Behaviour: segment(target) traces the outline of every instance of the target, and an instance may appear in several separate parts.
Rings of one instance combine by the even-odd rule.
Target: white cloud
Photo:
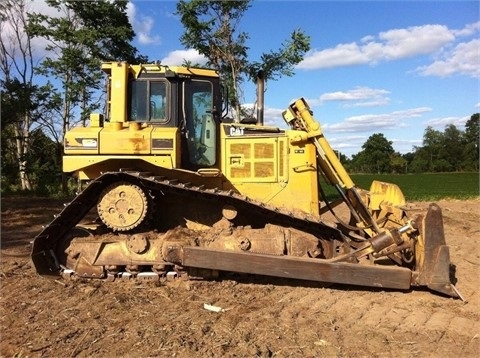
[[[386,130],[404,127],[408,125],[404,122],[408,119],[419,117],[425,113],[431,111],[432,109],[428,107],[421,107],[382,114],[370,114],[348,117],[343,122],[332,124],[325,124],[323,127],[326,132],[364,132]]]
[[[446,26],[440,25],[425,25],[423,26],[418,26],[405,29],[399,29],[391,30],[386,32],[380,33],[379,38],[385,41],[382,47],[384,51],[382,54],[388,59],[399,59],[418,55],[431,53],[454,40],[455,38],[451,31]]]
[[[356,154],[362,150],[362,146],[368,139],[371,135],[378,131],[372,130],[365,133],[365,135],[352,135],[332,136],[327,138],[329,142],[334,150],[339,150],[343,154],[349,156]],[[393,143],[392,144],[395,151],[402,153],[406,153],[411,152],[413,147],[422,145],[422,139],[396,138],[386,138]]]
[[[422,139],[410,139],[402,138],[400,139],[396,138],[392,138],[394,139],[389,139],[391,140],[394,147],[398,147],[402,146],[403,147],[407,147],[411,148],[414,146],[420,146],[422,143]]]
[[[135,6],[131,1],[127,5],[126,13],[140,43],[151,45],[160,43],[161,39],[159,35],[152,35],[151,32],[154,26],[154,17],[138,14]],[[34,1],[27,1],[25,11],[26,9],[27,14],[36,13],[40,13],[52,17],[61,17],[65,15],[63,10],[59,11],[54,7],[49,6],[44,0],[36,0]],[[41,58],[47,55],[50,56],[55,56],[52,51],[46,51],[45,48],[49,43],[47,39],[40,37],[36,37],[32,39],[32,47],[35,58]],[[11,23],[5,22],[2,25],[1,33],[2,39],[7,39],[7,43],[11,42],[12,47],[14,45],[12,36],[13,32],[13,28]],[[23,32],[23,27],[19,29]]]
[[[127,15],[140,44],[144,45],[161,44],[161,39],[159,35],[152,35],[151,32],[154,26],[154,19],[153,17],[140,14],[137,14],[136,8],[134,4],[130,1],[127,5]]]
[[[453,41],[455,37],[447,27],[442,25],[425,25],[400,29],[395,29],[380,33],[378,36],[366,36],[361,39],[360,44],[354,43],[340,44],[333,48],[321,50],[314,50],[309,52],[304,59],[297,67],[301,69],[316,69],[351,65],[370,64],[374,64],[380,61],[390,61],[434,52],[443,46]]]
[[[453,30],[454,35],[459,37],[462,36],[469,36],[473,35],[477,32],[480,31],[480,21],[475,22],[477,23],[467,24],[463,29],[459,30]]]
[[[203,55],[199,54],[197,50],[193,49],[189,49],[187,50],[176,50],[169,53],[165,58],[161,59],[161,63],[167,65],[181,65],[185,62],[188,61],[194,64],[198,64],[202,65],[206,63],[207,59]]]
[[[442,59],[436,61],[430,65],[417,68],[417,72],[426,75],[446,77],[457,73],[473,77],[480,77],[480,68],[478,60],[479,56],[480,40],[474,39],[469,42],[455,43],[460,37],[474,36],[480,30],[480,22],[468,24],[462,29],[458,30],[449,28],[443,25],[433,24],[411,27],[403,29],[394,29],[382,32],[375,36],[371,35],[365,36],[357,42],[339,44],[332,48],[311,50],[305,57],[303,61],[298,64],[297,68],[308,70],[367,64],[373,65],[383,61],[392,61],[422,55],[443,53]],[[453,46],[453,50],[447,49]]]
[[[265,106],[264,113],[264,124],[267,126],[271,126],[283,128],[287,128],[287,125],[284,120],[282,114],[285,109],[272,108],[272,107]]]
[[[267,126],[279,127],[280,128],[285,129],[288,127],[285,122],[283,118],[282,113],[285,109],[281,109],[270,107],[266,105],[264,107],[264,125]],[[249,102],[251,103],[246,103],[242,104],[243,108],[253,114],[254,118],[257,116],[256,107],[256,103]]]
[[[451,116],[453,117],[448,117],[436,118],[426,121],[424,125],[429,126],[436,128],[444,129],[447,125],[451,125],[452,124],[456,126],[457,127],[464,127],[466,123],[470,118],[469,116],[461,117],[457,117]]]
[[[346,91],[341,91],[326,93],[322,94],[318,99],[309,99],[307,102],[312,106],[323,104],[324,102],[335,101],[343,102],[345,107],[369,107],[385,105],[390,102],[390,98],[387,95],[391,92],[381,89],[374,89],[367,87],[361,87],[359,86],[354,89]]]
[[[130,22],[131,23],[132,23],[136,16],[136,7],[130,0],[127,4],[126,11],[127,16]]]
[[[480,108],[480,102],[478,103],[473,107],[477,108]]]
[[[354,43],[348,44],[339,44],[334,48],[322,50],[313,50],[308,52],[305,57],[297,66],[297,68],[309,70],[316,69],[328,68],[363,64],[368,63],[369,60],[365,53],[362,52],[361,47]]]
[[[149,17],[144,17],[141,25],[138,29],[137,36],[139,40],[140,44],[146,45],[153,44],[158,44],[162,41],[160,41],[160,36],[156,35],[154,36],[150,35],[151,29],[153,28],[154,22],[153,18]]]
[[[458,44],[453,50],[445,54],[443,60],[438,60],[427,66],[423,66],[416,69],[421,75],[428,76],[448,77],[457,74],[467,75],[476,78],[480,78],[480,64],[479,60],[480,56],[480,39],[476,39],[469,42]]]
[[[345,155],[350,156],[357,153],[362,150],[362,146],[375,131],[373,130],[368,132],[364,135],[352,135],[332,136],[327,138],[330,144],[334,150],[338,150]],[[406,138],[396,139],[397,138],[392,139],[388,138],[392,143],[394,150],[403,153],[411,152],[414,145],[415,146],[419,146],[423,143],[421,139],[404,139]]]

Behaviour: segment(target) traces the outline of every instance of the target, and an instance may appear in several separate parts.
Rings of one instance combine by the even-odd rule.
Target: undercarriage
[[[406,290],[413,286],[423,286],[453,297],[459,296],[454,286],[450,283],[448,249],[444,242],[440,208],[434,204],[425,217],[418,217],[397,228],[386,229],[380,234],[368,238],[353,234],[340,224],[327,223],[311,215],[300,212],[293,212],[254,201],[235,192],[206,188],[137,172],[115,172],[104,174],[89,184],[35,239],[32,256],[37,271],[44,275],[61,275],[93,279],[148,278],[158,279],[184,275],[207,278],[216,277],[222,272],[236,272],[326,282]],[[426,227],[438,227],[442,232],[425,231]],[[423,255],[419,257],[418,245],[423,245]]]

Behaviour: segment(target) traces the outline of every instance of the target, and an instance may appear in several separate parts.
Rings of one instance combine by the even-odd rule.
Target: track
[[[294,212],[262,203],[256,201],[232,191],[225,191],[197,186],[158,176],[153,176],[149,173],[126,171],[104,173],[91,182],[82,192],[78,194],[72,202],[68,203],[58,216],[35,237],[32,253],[32,258],[38,272],[43,275],[57,275],[61,269],[54,253],[61,240],[78,224],[97,203],[98,198],[104,189],[116,182],[123,181],[140,186],[154,198],[171,195],[185,197],[185,202],[206,202],[215,203],[220,206],[228,205],[234,207],[241,213],[247,216],[244,220],[244,224],[251,224],[256,220],[262,223],[270,223],[279,224],[315,234],[320,238],[325,235],[330,240],[334,238],[341,239],[341,233],[330,224],[322,222],[313,216],[299,211]]]

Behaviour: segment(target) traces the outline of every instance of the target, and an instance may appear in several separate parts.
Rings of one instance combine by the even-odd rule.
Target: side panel
[[[151,154],[157,156],[168,156],[171,158],[171,162],[174,168],[179,168],[181,164],[180,139],[180,132],[178,128],[170,127],[155,127],[151,133]]]
[[[67,132],[64,138],[64,148],[65,154],[75,154],[90,155],[94,155],[99,153],[99,135],[103,128],[97,127],[76,127]]]
[[[106,154],[125,154],[129,155],[136,154],[151,154],[150,142],[152,127],[148,127],[142,128],[140,123],[131,122],[129,126],[118,129],[114,127],[105,127],[100,134],[100,146],[99,154],[103,155]]]
[[[316,159],[315,148],[311,145],[291,145],[289,139],[289,132],[263,133],[252,127],[237,125],[224,125],[222,131],[222,171],[226,179],[224,189],[233,188],[242,194],[254,199],[279,207],[287,208],[293,211],[300,210],[315,216],[319,215]]]
[[[92,179],[99,176],[101,172],[118,170],[122,168],[129,168],[137,170],[146,170],[155,172],[154,168],[146,168],[148,164],[162,168],[171,169],[178,168],[180,164],[180,136],[178,128],[168,127],[148,127],[141,129],[124,128],[116,130],[109,128],[99,132],[101,128],[79,128],[68,133],[68,143],[75,143],[66,147],[63,159],[63,172],[70,172],[79,171],[79,179]],[[95,140],[95,136],[99,133],[100,140]],[[101,145],[94,147],[95,142]],[[102,153],[98,154],[99,148]]]
[[[296,131],[286,131],[288,146],[288,169],[289,173],[288,190],[288,196],[284,199],[291,204],[295,210],[297,202],[302,201],[302,206],[298,208],[319,217],[318,171],[316,157],[316,150],[313,144],[309,143],[299,144],[292,144],[290,139],[296,136]]]
[[[79,156],[73,155],[68,155],[63,157],[63,172],[77,172],[80,180],[90,180],[100,176],[102,172],[117,171],[122,168],[141,171],[147,171],[156,174],[163,168],[168,169],[173,169],[172,157],[168,156],[126,156],[104,155],[83,155]]]

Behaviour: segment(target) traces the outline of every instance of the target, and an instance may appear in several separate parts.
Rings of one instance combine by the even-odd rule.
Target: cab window
[[[129,110],[129,117],[131,121],[148,122],[166,122],[168,119],[167,82],[163,81],[134,81],[130,82],[130,92],[131,94]]]

